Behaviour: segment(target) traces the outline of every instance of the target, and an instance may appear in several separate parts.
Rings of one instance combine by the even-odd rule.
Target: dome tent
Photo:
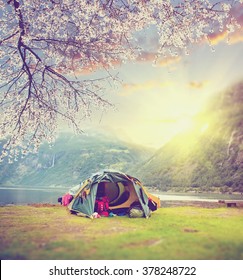
[[[94,214],[95,202],[98,197],[107,196],[109,200],[109,209],[113,212],[117,212],[120,210],[128,210],[132,204],[136,203],[140,203],[142,209],[144,213],[144,217],[149,217],[151,210],[153,211],[160,207],[160,200],[156,197],[148,193],[142,185],[139,180],[129,175],[116,171],[104,171],[95,174],[81,184],[79,188],[75,194],[73,199],[68,207],[71,212],[84,216],[92,218],[93,212]],[[150,207],[151,203],[156,207]]]

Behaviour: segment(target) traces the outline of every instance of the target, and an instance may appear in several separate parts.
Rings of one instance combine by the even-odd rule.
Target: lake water
[[[17,205],[36,203],[52,203],[56,204],[58,198],[69,190],[66,188],[34,188],[36,189],[24,187],[20,188],[8,187],[0,187],[0,205],[13,204],[19,204]],[[197,194],[193,193],[192,194],[186,193],[163,193],[158,192],[153,194],[158,197],[163,201],[195,201],[218,201],[219,199],[226,200],[243,200],[243,195],[229,195],[210,193],[212,194],[205,193],[201,193]]]
[[[166,201],[203,201],[216,202],[219,200],[243,200],[243,195],[237,194],[230,194],[210,193],[169,193],[171,194],[165,193],[157,193],[153,195],[155,195],[161,199],[159,200]]]
[[[61,188],[38,188],[34,189],[28,188],[24,188],[4,187],[0,187],[0,205],[13,204],[18,204],[18,205],[34,203],[52,203],[56,204],[58,198],[68,191],[67,189]]]

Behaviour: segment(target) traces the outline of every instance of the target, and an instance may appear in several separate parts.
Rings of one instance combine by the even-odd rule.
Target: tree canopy
[[[0,108],[1,112],[0,123],[0,137],[6,139],[3,149],[1,159],[7,156],[11,159],[16,159],[19,155],[23,155],[29,151],[37,151],[40,144],[45,140],[52,141],[56,133],[58,122],[60,118],[66,121],[78,131],[82,128],[82,120],[91,114],[94,107],[101,109],[112,106],[109,101],[102,98],[102,93],[105,89],[104,82],[108,79],[114,79],[109,70],[116,65],[128,60],[137,60],[143,51],[143,44],[136,37],[136,33],[148,27],[155,27],[158,39],[155,60],[165,56],[176,56],[180,51],[188,52],[188,45],[198,43],[202,40],[210,42],[209,37],[211,33],[225,30],[229,33],[234,31],[238,25],[231,12],[233,7],[243,1],[221,1],[195,0],[175,1],[143,0],[139,1],[127,0],[0,0]],[[105,78],[87,79],[82,74],[84,70],[91,72],[98,69],[104,69],[107,74]]]

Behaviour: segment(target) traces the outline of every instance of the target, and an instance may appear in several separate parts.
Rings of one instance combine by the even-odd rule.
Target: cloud
[[[180,56],[173,56],[161,57],[157,57],[157,54],[154,52],[142,52],[140,56],[137,59],[138,62],[154,62],[154,65],[164,67],[162,66],[166,66],[180,62],[181,58]]]
[[[152,121],[155,123],[162,123],[167,124],[176,123],[177,121],[177,119],[175,118],[165,118],[161,119]]]
[[[222,32],[214,33],[213,33],[208,36],[209,42],[210,40],[211,45],[216,45],[223,41],[226,41],[231,44],[235,44],[241,42],[243,42],[243,33],[242,29],[239,29],[232,33],[228,34],[228,33],[226,30]]]
[[[147,61],[151,62],[155,60],[156,58],[156,53],[154,52],[147,52],[145,51],[141,53],[141,54],[137,59],[138,62],[147,62]]]
[[[154,89],[154,83],[151,81],[147,81],[149,82],[139,84],[133,83],[124,83],[123,85],[122,92],[119,94],[123,96],[128,96],[135,93],[142,91],[147,91],[152,89],[153,87]]]
[[[165,66],[173,64],[175,64],[181,61],[181,57],[179,56],[168,56],[170,57],[166,57],[162,59],[159,59],[157,63],[160,66]]]
[[[214,33],[208,35],[208,39],[211,45],[216,45],[222,41],[226,40],[226,39],[228,35],[229,34],[225,31],[222,32]]]
[[[209,83],[206,81],[200,81],[202,82],[195,81],[191,81],[190,83],[189,81],[188,87],[194,89],[202,89]]]
[[[238,28],[233,32],[229,34],[228,33],[226,29],[225,29],[221,32],[215,32],[211,34],[208,35],[208,38],[210,42],[212,45],[216,45],[221,42],[223,41],[227,41],[231,44],[234,44],[239,42],[243,42],[243,4],[239,4],[238,6],[232,9],[231,13],[232,15],[236,20],[240,27]]]
[[[127,96],[141,92],[147,92],[153,90],[158,90],[166,88],[171,86],[172,82],[168,81],[163,82],[159,82],[155,80],[151,80],[143,83],[124,83],[122,89],[122,90],[120,93],[121,96]]]

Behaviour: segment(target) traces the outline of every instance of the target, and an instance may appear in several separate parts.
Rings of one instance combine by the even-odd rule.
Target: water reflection
[[[43,203],[52,203],[57,204],[57,199],[69,190],[69,188],[45,188],[47,187],[42,188],[40,187],[38,188],[0,187],[0,205],[13,204],[20,204]],[[194,193],[190,194],[186,193],[168,193],[158,192],[153,194],[158,197],[163,201],[208,201],[215,202],[219,200],[243,200],[243,196],[239,194],[234,194],[230,195],[228,194],[206,193]]]
[[[63,189],[49,189],[45,188],[41,189],[41,188],[37,189],[19,188],[14,188],[10,187],[12,188],[0,188],[0,205],[13,204],[19,204],[40,203],[57,203],[57,199],[58,197],[63,195],[67,190],[62,188]]]
[[[203,201],[216,202],[219,200],[243,200],[243,196],[239,194],[231,194],[211,193],[170,193],[172,194],[164,193],[157,193],[153,195],[155,195],[159,197],[162,201]]]

